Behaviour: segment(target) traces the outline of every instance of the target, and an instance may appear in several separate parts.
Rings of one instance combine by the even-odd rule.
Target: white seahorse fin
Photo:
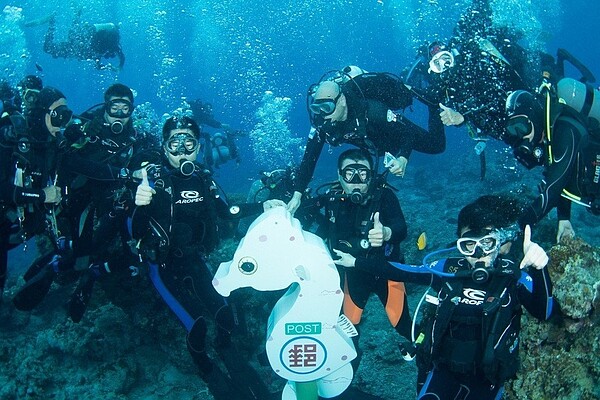
[[[357,330],[351,321],[343,314],[341,314],[338,318],[338,325],[345,334],[349,337],[351,337],[358,336],[358,332]]]

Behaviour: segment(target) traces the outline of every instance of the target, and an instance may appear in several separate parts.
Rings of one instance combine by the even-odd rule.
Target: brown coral
[[[518,378],[506,385],[506,398],[511,399],[574,399],[585,400],[599,398],[600,363],[598,358],[600,327],[593,312],[599,301],[598,296],[600,276],[600,249],[592,247],[578,238],[553,247],[550,253],[551,262],[548,267],[554,284],[554,295],[564,315],[555,317],[551,322],[540,322],[525,316],[521,335],[522,351],[522,367]]]

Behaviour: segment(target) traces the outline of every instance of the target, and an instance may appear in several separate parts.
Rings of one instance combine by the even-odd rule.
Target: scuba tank
[[[573,78],[562,78],[557,84],[557,94],[560,99],[564,100],[564,103],[578,112],[588,120],[590,130],[596,130],[600,129],[600,90],[594,88]]]

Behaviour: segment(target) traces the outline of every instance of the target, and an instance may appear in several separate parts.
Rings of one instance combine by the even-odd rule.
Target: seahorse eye
[[[239,262],[238,267],[243,274],[249,275],[254,273],[257,271],[258,267],[257,261],[250,257],[243,257]]]

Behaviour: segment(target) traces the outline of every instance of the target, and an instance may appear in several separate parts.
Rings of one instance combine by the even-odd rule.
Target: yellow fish
[[[425,232],[421,233],[417,240],[417,244],[418,250],[423,250],[426,248],[427,244],[427,236]]]

